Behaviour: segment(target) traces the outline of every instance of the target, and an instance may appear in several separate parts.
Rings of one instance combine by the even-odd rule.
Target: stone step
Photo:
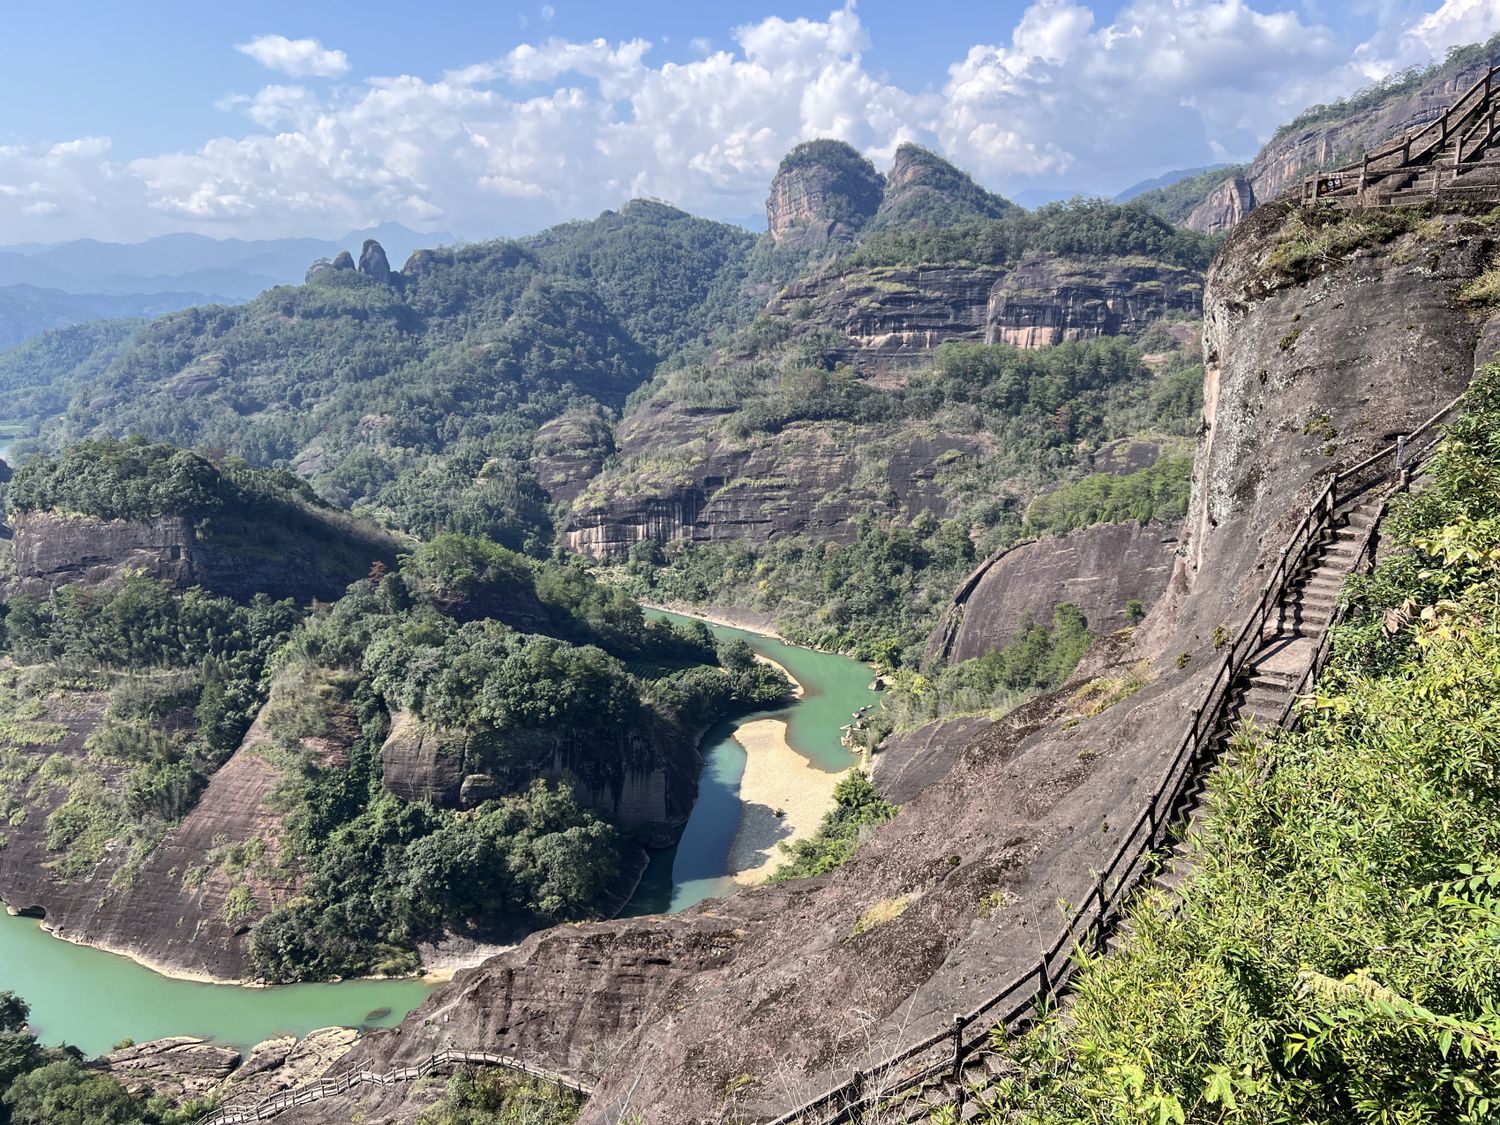
[[[1290,689],[1296,686],[1301,677],[1300,672],[1285,671],[1260,665],[1252,664],[1249,670],[1251,683],[1281,684]]]
[[[1265,727],[1274,727],[1278,725],[1282,709],[1268,705],[1244,706],[1238,709],[1238,716],[1242,724],[1248,725],[1252,723]]]
[[[1304,608],[1331,609],[1336,605],[1338,598],[1338,593],[1336,589],[1323,588],[1315,589],[1305,587],[1296,595],[1295,604]]]
[[[1251,685],[1245,692],[1240,703],[1241,707],[1249,706],[1267,708],[1276,708],[1283,707],[1291,695],[1290,689],[1282,684],[1272,685],[1263,683]]]

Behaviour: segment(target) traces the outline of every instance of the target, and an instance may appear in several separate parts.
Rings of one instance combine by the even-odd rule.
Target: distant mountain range
[[[348,249],[357,256],[365,238],[380,240],[393,264],[399,265],[413,250],[457,242],[448,232],[421,233],[391,222],[367,230],[352,231],[338,239],[289,238],[266,240],[216,239],[194,234],[171,234],[128,245],[84,239],[48,245],[32,243],[0,247],[0,348],[11,346],[50,329],[101,317],[152,317],[197,304],[238,304],[277,284],[300,283],[310,262]]]
[[[1113,202],[1124,203],[1144,194],[1166,188],[1183,180],[1210,172],[1231,168],[1230,163],[1217,164],[1171,171],[1154,178],[1142,181],[1113,196]]]

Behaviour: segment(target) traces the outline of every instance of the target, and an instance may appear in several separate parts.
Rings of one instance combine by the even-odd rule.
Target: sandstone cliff
[[[868,223],[880,206],[883,180],[872,164],[851,146],[841,141],[815,140],[798,145],[783,160],[772,183],[767,203],[767,226],[776,246],[791,249],[810,249],[854,235]]]
[[[182,589],[195,585],[245,601],[259,592],[275,597],[337,599],[351,582],[363,577],[376,560],[394,564],[398,545],[393,537],[371,526],[334,514],[288,504],[262,519],[220,514],[199,522],[175,515],[146,520],[115,520],[46,511],[17,512],[13,517],[14,590],[40,596],[74,581],[95,585],[117,582],[128,572],[139,571]]]
[[[1237,174],[1226,179],[1192,210],[1183,223],[1186,228],[1208,234],[1219,234],[1233,229],[1255,205],[1255,193],[1249,182],[1241,175]]]
[[[147,841],[105,849],[94,863],[74,874],[65,868],[70,853],[49,849],[48,818],[70,797],[69,770],[50,767],[55,782],[32,784],[6,830],[8,845],[0,850],[0,897],[11,910],[42,916],[46,928],[62,938],[126,954],[158,969],[221,981],[243,980],[249,968],[246,934],[259,917],[297,893],[297,877],[279,864],[281,814],[274,795],[285,779],[263,719],[257,720],[236,752],[214,775],[194,808],[146,853]],[[46,777],[45,760],[59,760],[97,771],[108,791],[120,788],[126,767],[90,760],[85,743],[102,718],[106,699],[102,693],[60,693],[48,704],[48,717],[68,729],[62,741],[19,747],[19,753],[37,759],[37,777]],[[352,718],[337,711],[331,716],[330,735],[315,746],[319,758],[330,762],[342,753],[357,728]]]
[[[411,801],[430,801],[439,807],[472,808],[496,796],[521,792],[535,779],[572,780],[579,801],[621,827],[639,830],[655,846],[668,846],[676,839],[674,830],[686,821],[696,797],[700,760],[697,734],[660,719],[649,733],[609,730],[562,733],[545,730],[510,731],[479,742],[434,727],[407,713],[396,714],[382,752],[384,787]]]
[[[1053,607],[1064,600],[1078,606],[1096,637],[1127,625],[1126,604],[1133,600],[1150,607],[1164,590],[1171,573],[1177,540],[1176,530],[1157,523],[1132,523],[1096,525],[1047,540],[1026,542],[1004,549],[984,561],[959,587],[927,645],[926,660],[954,663],[979,657],[1008,643],[1018,633],[1023,616],[1049,624]]]
[[[847,543],[856,536],[855,516],[866,511],[945,516],[950,506],[939,485],[944,454],[974,455],[986,446],[983,436],[931,432],[875,433],[849,423],[796,422],[773,434],[735,438],[722,433],[719,424],[727,412],[682,408],[660,398],[643,403],[616,431],[621,470],[597,479],[575,499],[562,536],[569,549],[598,558],[617,557],[641,540],[709,542],[731,539],[765,542],[779,535],[806,533],[825,541]]]
[[[548,931],[457,979],[395,1033],[371,1036],[354,1058],[406,1062],[443,1043],[513,1047],[582,1075],[603,1069],[583,1121],[612,1123],[626,1106],[681,1125],[773,1114],[857,1065],[931,1031],[1022,968],[1056,932],[1058,898],[1079,902],[1120,828],[1136,817],[1214,668],[1213,628],[1242,621],[1290,527],[1325,476],[1420,421],[1464,386],[1472,370],[1481,328],[1453,303],[1453,288],[1485,267],[1491,247],[1488,227],[1457,219],[1351,253],[1302,286],[1266,274],[1265,256],[1280,237],[1282,215],[1267,207],[1234,232],[1208,284],[1207,405],[1184,553],[1166,595],[1094,691],[1115,702],[1094,716],[1079,713],[1073,685],[997,721],[956,754],[946,778],[923,789],[837,873],[801,884],[746,892],[669,920],[645,919]],[[370,1121],[399,1120],[403,1092],[392,1090],[367,1105]],[[346,1105],[309,1111],[301,1120],[348,1120]],[[642,1006],[624,1020],[611,995]],[[633,952],[629,965],[606,954],[617,943]],[[653,944],[664,977],[650,978]]]

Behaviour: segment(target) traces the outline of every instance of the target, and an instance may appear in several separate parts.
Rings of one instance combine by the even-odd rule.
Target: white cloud
[[[1486,40],[1500,30],[1500,0],[1446,0],[1439,9],[1422,17],[1417,23],[1400,34],[1393,60],[1394,64],[1419,63],[1442,58],[1450,47]]]
[[[188,150],[111,163],[107,138],[81,138],[48,146],[0,146],[0,180],[19,194],[0,193],[0,241],[47,218],[62,224],[104,214],[140,233],[189,227],[215,233],[274,234],[359,227],[387,219],[450,227],[471,235],[521,232],[618,205],[633,195],[658,195],[699,213],[741,220],[758,214],[779,159],[798,141],[823,135],[845,139],[881,163],[905,139],[935,147],[990,186],[1010,193],[1034,185],[1108,191],[1169,168],[1248,156],[1273,129],[1311,101],[1324,100],[1364,83],[1376,61],[1404,52],[1440,53],[1447,40],[1484,38],[1500,0],[1428,0],[1430,15],[1404,18],[1358,49],[1289,0],[1133,0],[1105,21],[1084,0],[1034,0],[1004,36],[966,50],[937,90],[907,90],[865,64],[871,35],[851,3],[820,20],[770,18],[738,27],[727,49],[696,40],[687,61],[663,61],[650,41],[543,38],[432,79],[403,75],[332,87],[274,83],[217,104],[244,117],[244,130]],[[265,64],[298,76],[343,74],[348,60],[314,41],[264,37],[240,48]],[[6,224],[28,205],[54,203],[56,212]]]
[[[309,38],[293,40],[281,35],[258,36],[247,43],[235,45],[235,49],[269,69],[280,71],[294,77],[341,77],[349,71],[350,64],[344,51],[325,49],[318,40]]]

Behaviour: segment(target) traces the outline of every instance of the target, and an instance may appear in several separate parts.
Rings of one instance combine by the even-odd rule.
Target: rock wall
[[[797,145],[784,159],[772,183],[766,207],[768,229],[777,248],[808,249],[855,234],[874,216],[880,205],[883,180],[867,159],[842,141],[816,140]]]
[[[765,311],[770,317],[807,316],[836,330],[846,341],[834,355],[870,377],[901,375],[928,360],[933,349],[950,340],[1001,342],[1023,347],[1046,347],[1068,340],[1136,333],[1168,313],[1197,314],[1201,309],[1202,277],[1195,271],[1159,263],[1147,264],[1126,260],[1088,261],[1033,254],[1012,267],[874,268],[816,275],[789,284]]]
[[[408,712],[395,715],[382,752],[384,787],[407,800],[432,802],[444,808],[470,808],[499,795],[521,793],[536,779],[572,780],[579,801],[620,826],[643,830],[656,846],[668,846],[691,811],[696,795],[699,768],[698,734],[661,719],[649,730],[607,730],[561,733],[544,730],[512,731],[486,739],[484,744],[434,728]]]
[[[1218,234],[1232,230],[1255,205],[1255,193],[1249,182],[1241,175],[1237,174],[1224,181],[1207,196],[1185,219],[1183,225],[1192,230],[1207,234]]]
[[[734,440],[718,432],[722,413],[684,409],[659,399],[645,402],[617,431],[621,469],[594,482],[575,502],[564,526],[563,541],[570,549],[596,558],[619,557],[638,541],[703,543],[738,539],[760,544],[781,535],[806,533],[828,542],[849,543],[856,537],[855,515],[872,510],[906,511],[912,517],[924,510],[945,518],[949,506],[937,479],[939,458],[950,451],[972,456],[983,448],[978,438],[934,433],[875,434],[845,422],[796,422],[775,433]],[[878,436],[884,449],[874,472],[862,472],[861,450],[875,456],[870,447]]]
[[[43,915],[45,928],[62,938],[122,953],[160,970],[232,982],[250,974],[245,938],[251,926],[269,910],[297,893],[297,880],[278,869],[281,816],[273,798],[284,777],[258,750],[270,737],[258,720],[233,756],[214,775],[197,804],[132,872],[129,848],[112,848],[95,868],[70,878],[58,869],[64,856],[47,848],[46,819],[66,799],[66,790],[55,786],[41,794],[22,822],[7,828],[8,845],[0,851],[0,898],[14,911]],[[70,729],[62,744],[39,746],[34,753],[84,759],[86,740],[104,714],[104,695],[79,696],[60,705],[56,714]],[[253,860],[240,868],[219,861],[227,848],[252,844]],[[230,919],[229,895],[239,887],[250,893],[250,911]],[[112,788],[120,782],[122,766],[92,763]]]
[[[960,585],[927,645],[926,660],[955,663],[976,658],[1005,645],[1016,636],[1025,615],[1047,625],[1055,605],[1065,601],[1078,605],[1095,636],[1111,632],[1126,625],[1125,607],[1132,599],[1150,607],[1165,589],[1172,570],[1178,532],[1158,522],[1143,524],[1133,522],[1097,525],[1050,539],[1023,543],[1002,550],[986,560]]]
[[[46,512],[20,512],[13,516],[13,549],[17,584],[22,592],[43,596],[58,587],[76,581],[98,586],[120,580],[127,572],[138,571],[181,588],[193,583],[193,568],[190,556],[197,542],[190,521],[177,516],[145,521],[103,520],[92,517],[60,515]]]
[[[117,520],[42,511],[20,512],[13,517],[14,591],[40,596],[71,582],[103,585],[119,583],[128,572],[141,572],[180,588],[196,585],[245,601],[259,592],[275,597],[336,599],[378,559],[394,564],[397,545],[388,534],[340,517],[326,517],[290,505],[264,522],[233,515],[215,516],[201,523],[173,515],[147,520]]]

